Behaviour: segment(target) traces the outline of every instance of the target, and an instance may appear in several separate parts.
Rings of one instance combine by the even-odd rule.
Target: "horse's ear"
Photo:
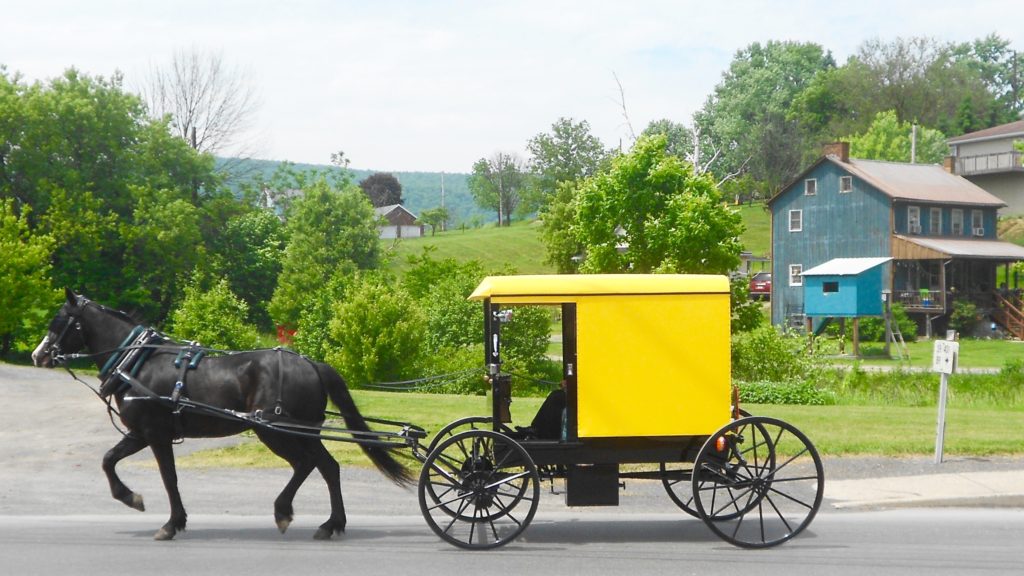
[[[75,305],[78,300],[78,296],[69,288],[65,288],[66,299],[69,304]]]

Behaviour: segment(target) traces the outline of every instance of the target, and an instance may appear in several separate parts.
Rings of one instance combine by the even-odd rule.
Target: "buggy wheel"
[[[465,431],[443,440],[426,457],[419,481],[418,492],[421,510],[427,523],[440,538],[456,546],[469,549],[486,549],[500,547],[515,539],[531,522],[539,503],[540,482],[536,467],[526,450],[515,441],[500,433],[480,429]]]
[[[824,475],[820,458],[812,443],[795,427],[778,419],[763,417],[747,417],[730,423],[708,438],[695,460],[692,486],[695,508],[708,527],[724,540],[740,547],[763,548],[783,543],[803,531],[811,522],[819,509],[823,495]]]
[[[464,431],[471,430],[493,430],[493,425],[494,419],[489,416],[470,416],[458,419],[448,424],[439,430],[432,439],[427,450],[428,455],[442,441]],[[499,431],[504,434],[511,436],[512,430],[503,423],[499,425]]]
[[[681,509],[688,514],[696,518],[702,518],[695,507],[692,479],[693,475],[693,462],[661,462],[660,466],[661,478],[663,485],[671,500]],[[747,417],[751,415],[742,409],[738,409],[740,417]]]

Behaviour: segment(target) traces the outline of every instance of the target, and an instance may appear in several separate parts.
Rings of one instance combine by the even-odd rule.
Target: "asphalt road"
[[[347,534],[330,542],[314,542],[311,535],[327,515],[326,489],[314,474],[296,497],[296,520],[287,534],[279,535],[272,521],[271,503],[290,474],[284,469],[197,469],[179,471],[181,492],[190,513],[188,529],[171,542],[153,542],[152,535],[167,518],[168,508],[159,476],[147,451],[126,460],[119,469],[128,485],[146,496],[147,512],[137,513],[110,499],[100,467],[101,455],[120,438],[109,424],[103,404],[63,372],[0,365],[0,395],[3,399],[0,439],[0,574],[318,574],[588,574],[834,574],[1019,574],[1024,563],[1024,509],[926,509],[861,512],[833,510],[827,500],[811,527],[791,542],[770,551],[739,550],[719,541],[704,524],[677,511],[656,482],[628,482],[618,508],[567,509],[560,495],[545,492],[537,517],[519,540],[495,552],[465,552],[440,542],[419,515],[415,492],[389,485],[375,471],[344,467],[342,481],[349,521]],[[927,459],[854,458],[825,461],[827,478],[851,478],[916,473],[928,467]],[[952,461],[947,468],[1022,467],[1021,458]],[[175,449],[178,454],[226,441],[189,441]]]

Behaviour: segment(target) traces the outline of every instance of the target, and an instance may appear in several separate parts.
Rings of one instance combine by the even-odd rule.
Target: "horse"
[[[48,333],[31,355],[35,366],[50,368],[66,356],[86,350],[105,379],[98,392],[114,402],[126,434],[103,458],[102,464],[113,498],[138,511],[145,510],[142,496],[127,488],[114,470],[119,461],[149,446],[155,458],[170,502],[170,519],[154,534],[154,540],[170,540],[186,527],[187,515],[178,490],[173,445],[180,438],[226,437],[251,429],[272,452],[289,463],[294,474],[274,502],[274,519],[283,534],[293,520],[293,497],[314,468],[321,473],[330,494],[331,511],[329,519],[320,525],[313,538],[324,540],[345,532],[346,520],[340,481],[340,468],[317,434],[296,435],[264,426],[254,426],[245,419],[224,418],[196,411],[175,409],[178,398],[240,414],[255,414],[272,421],[276,417],[316,427],[324,422],[328,396],[334,402],[355,437],[371,430],[356,406],[341,375],[331,367],[280,348],[204,356],[200,361],[191,354],[185,354],[185,369],[180,368],[184,346],[176,345],[152,330],[152,341],[131,340],[142,329],[128,314],[96,303],[66,288],[66,299],[49,325]],[[372,462],[389,479],[402,487],[411,484],[411,473],[384,447],[370,443],[359,443]],[[125,376],[110,367],[131,352],[145,352],[144,361],[134,363],[134,376]]]

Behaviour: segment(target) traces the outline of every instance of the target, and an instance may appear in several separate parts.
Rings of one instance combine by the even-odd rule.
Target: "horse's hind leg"
[[[102,467],[107,477],[110,486],[112,497],[130,507],[140,511],[145,509],[142,496],[131,491],[121,480],[114,469],[119,461],[140,451],[148,445],[146,441],[132,433],[123,437],[121,441],[107,452],[103,458]]]
[[[173,539],[177,532],[185,530],[187,516],[181,500],[177,485],[177,477],[172,442],[168,439],[161,441],[155,441],[151,444],[151,448],[158,465],[164,485],[168,495],[171,511],[171,516],[167,523],[154,534],[154,540],[168,540]]]
[[[328,487],[331,503],[331,518],[319,527],[314,538],[320,540],[330,539],[334,534],[344,532],[347,520],[344,508],[340,482],[340,468],[337,462],[320,441],[315,440],[318,447],[316,465]]]
[[[288,462],[293,467],[293,474],[291,478],[274,502],[275,521],[281,533],[285,533],[293,519],[293,500],[299,488],[307,478],[316,465],[316,460],[307,448],[308,441],[274,432],[257,430],[257,435],[264,444],[275,454]]]

